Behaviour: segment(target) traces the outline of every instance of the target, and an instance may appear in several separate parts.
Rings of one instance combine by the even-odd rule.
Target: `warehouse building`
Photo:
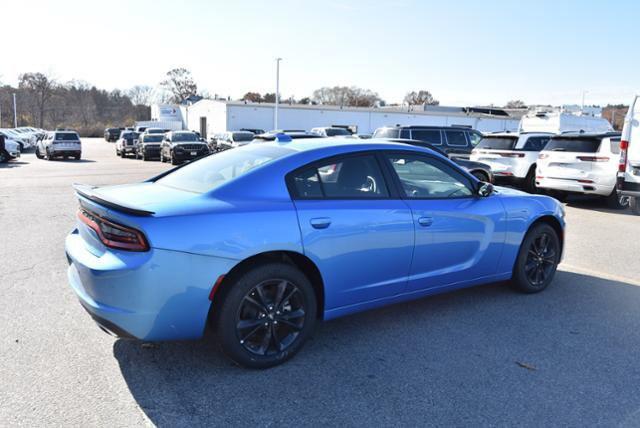
[[[309,130],[315,127],[335,126],[348,127],[358,134],[370,134],[380,127],[394,125],[416,125],[461,126],[473,128],[482,132],[517,131],[520,117],[514,117],[503,110],[488,108],[470,108],[435,106],[414,106],[410,108],[388,107],[364,108],[317,105],[279,104],[278,111],[278,128],[285,129]],[[184,128],[199,132],[205,138],[210,138],[214,133],[244,129],[262,129],[266,131],[274,129],[274,115],[275,105],[270,103],[256,103],[237,101],[203,99],[191,105],[181,106]]]

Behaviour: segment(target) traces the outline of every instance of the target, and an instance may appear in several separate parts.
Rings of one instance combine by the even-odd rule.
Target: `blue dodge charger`
[[[506,280],[525,293],[540,292],[550,284],[562,255],[565,223],[563,207],[554,199],[493,186],[479,181],[441,154],[428,149],[381,140],[319,139],[257,143],[202,158],[141,183],[105,187],[75,186],[79,201],[77,228],[66,238],[69,282],[83,306],[103,330],[118,336],[151,341],[201,338],[208,327],[215,332],[224,352],[238,364],[259,369],[282,363],[299,351],[319,321],[459,288]]]

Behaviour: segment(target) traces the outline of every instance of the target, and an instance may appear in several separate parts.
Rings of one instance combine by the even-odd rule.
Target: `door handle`
[[[430,226],[433,222],[433,218],[431,217],[420,217],[419,219],[418,217],[418,222],[421,226],[426,227]]]
[[[314,218],[310,219],[310,223],[313,228],[318,229],[325,229],[329,227],[331,223],[331,219],[327,217],[322,217],[320,218]]]

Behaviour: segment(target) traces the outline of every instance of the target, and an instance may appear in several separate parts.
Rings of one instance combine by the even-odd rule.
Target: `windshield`
[[[373,137],[374,138],[399,138],[400,134],[400,130],[397,128],[379,128],[374,132]]]
[[[513,150],[518,140],[518,138],[514,136],[513,138],[509,137],[492,137],[488,136],[481,139],[476,148],[481,149],[509,150]]]
[[[121,134],[121,138],[126,139],[133,139],[138,138],[139,134],[140,133],[134,132],[124,132]]]
[[[253,140],[254,136],[254,134],[249,132],[234,132],[233,135],[233,140],[237,142],[244,142]]]
[[[194,142],[198,141],[198,136],[194,133],[174,133],[171,138],[171,141],[176,142]]]
[[[163,139],[163,135],[159,134],[149,134],[144,136],[143,140],[145,143],[154,142],[161,142]]]
[[[597,152],[600,146],[601,139],[597,138],[552,138],[545,148],[544,151],[555,151],[578,152],[584,152],[593,153]]]
[[[164,130],[160,129],[152,129],[150,128],[146,130],[147,135],[148,134],[163,134],[164,132]]]
[[[55,136],[55,140],[70,141],[75,141],[79,140],[79,137],[77,133],[56,133]]]
[[[342,136],[346,135],[347,136],[351,135],[346,129],[338,128],[329,128],[325,130],[326,134],[328,137],[335,136]]]
[[[247,145],[242,147],[208,156],[178,169],[166,176],[159,179],[155,183],[191,192],[202,193],[207,192],[219,187],[236,178],[241,176],[258,167],[294,151],[281,147],[266,147],[262,145]]]

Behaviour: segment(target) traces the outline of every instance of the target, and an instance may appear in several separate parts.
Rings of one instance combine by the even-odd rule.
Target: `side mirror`
[[[490,183],[484,182],[480,182],[477,191],[477,195],[481,197],[487,197],[494,193],[494,186]]]

